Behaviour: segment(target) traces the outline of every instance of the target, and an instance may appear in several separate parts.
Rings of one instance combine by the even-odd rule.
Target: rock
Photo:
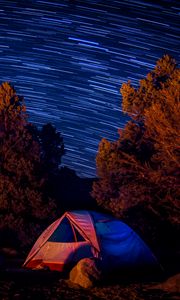
[[[69,279],[72,283],[77,284],[84,288],[89,288],[91,287],[97,282],[101,279],[101,274],[100,265],[98,260],[94,258],[83,258],[85,259],[81,259],[77,264],[70,272]]]
[[[180,273],[178,274],[177,274],[167,279],[166,281],[156,285],[150,287],[150,289],[160,289],[167,292],[172,293],[180,293]]]

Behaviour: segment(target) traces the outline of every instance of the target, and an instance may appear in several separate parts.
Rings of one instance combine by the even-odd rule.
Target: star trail
[[[151,70],[158,59],[167,53],[173,56],[178,62],[180,41],[179,36],[179,11],[178,1],[141,1],[131,0],[117,1],[109,0],[105,1],[95,0],[84,1],[32,0],[21,1],[15,0],[0,0],[0,82],[9,81],[14,85],[17,93],[24,96],[30,120],[38,126],[51,122],[62,134],[65,143],[66,153],[63,159],[63,164],[75,170],[80,177],[92,177],[96,176],[95,159],[99,143],[103,136],[111,141],[118,138],[117,129],[123,127],[126,121],[126,117],[121,110],[121,96],[119,90],[123,82],[131,81],[133,85],[137,85],[139,80]]]

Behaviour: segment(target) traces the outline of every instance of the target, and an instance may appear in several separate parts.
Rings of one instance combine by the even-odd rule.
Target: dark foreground
[[[176,289],[170,285],[169,290],[162,287],[156,279],[156,281],[132,280],[131,281],[118,279],[117,282],[110,282],[102,283],[97,286],[90,289],[84,289],[69,283],[66,277],[61,275],[60,273],[47,271],[36,271],[24,270],[20,268],[14,268],[6,269],[0,271],[0,300],[18,299],[49,299],[53,300],[58,299],[91,299],[95,300],[98,299],[137,300],[148,300],[152,299],[154,300],[163,299],[176,300],[180,299],[180,295]]]

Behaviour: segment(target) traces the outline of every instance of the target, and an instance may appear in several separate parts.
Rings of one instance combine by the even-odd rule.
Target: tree
[[[61,163],[61,159],[62,157],[65,153],[63,139],[59,132],[57,132],[55,127],[51,125],[53,124],[48,123],[43,126],[41,131],[39,133],[39,137],[41,145],[42,152],[41,154],[41,158],[44,163],[45,169],[46,167],[46,172],[52,174],[57,174],[58,170],[59,170],[59,166]]]
[[[129,115],[131,119],[126,125],[124,129],[119,131],[120,135],[118,141],[110,142],[104,139],[100,142],[96,161],[99,180],[94,183],[92,194],[96,199],[99,205],[118,216],[123,216],[129,209],[143,205],[160,218],[178,224],[179,222],[179,204],[178,200],[179,190],[178,178],[179,158],[179,142],[178,129],[180,128],[179,113],[179,102],[180,90],[179,85],[180,71],[176,64],[175,60],[166,54],[157,63],[153,71],[147,74],[146,78],[140,81],[139,87],[135,89],[130,82],[123,84],[121,88],[122,98],[122,105],[123,111]]]
[[[45,179],[40,171],[42,167],[41,152],[42,152],[41,145],[37,138],[33,134],[33,126],[28,122],[27,118],[26,109],[23,98],[17,95],[13,87],[8,83],[3,83],[0,87],[0,230],[11,230],[16,232],[20,245],[26,245],[32,243],[32,240],[38,235],[44,221],[52,218],[55,214],[55,204],[52,200],[45,198],[42,192]]]

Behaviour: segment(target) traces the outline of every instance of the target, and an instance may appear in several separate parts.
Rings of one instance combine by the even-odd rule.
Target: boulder
[[[74,268],[70,271],[69,278],[70,282],[77,284],[84,288],[88,288],[92,287],[95,283],[99,281],[101,278],[102,273],[100,269],[100,261],[94,258],[83,258],[85,259],[81,259]]]
[[[166,292],[173,293],[180,293],[180,273],[178,274],[177,274],[169,278],[165,281],[156,285],[151,286],[150,289],[160,289]]]

